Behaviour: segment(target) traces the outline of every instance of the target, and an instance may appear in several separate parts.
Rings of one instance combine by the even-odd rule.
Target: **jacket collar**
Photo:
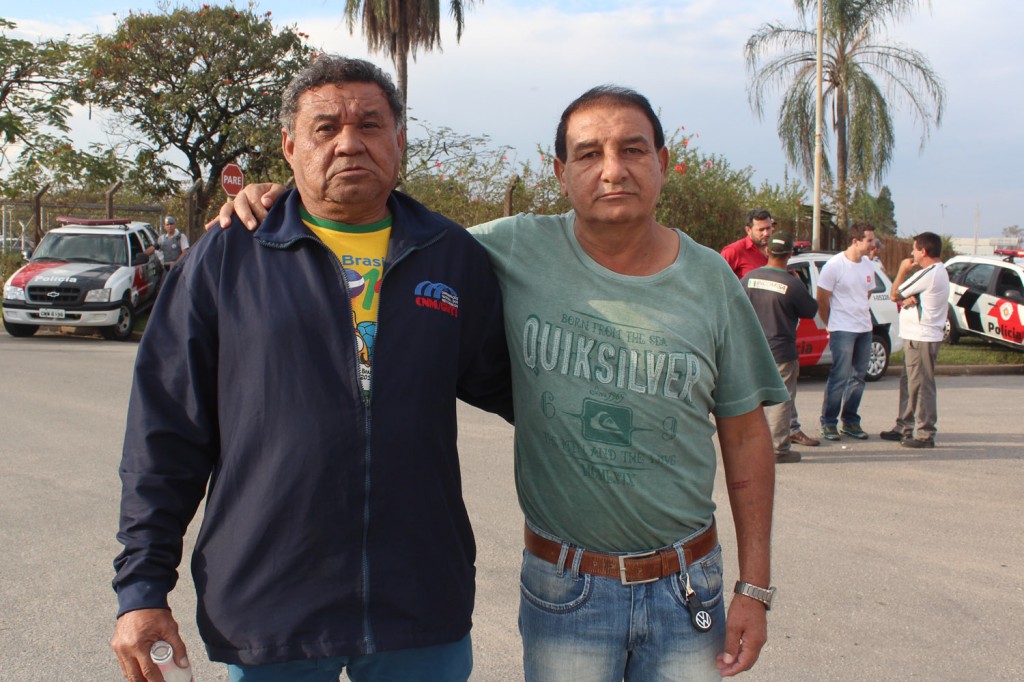
[[[408,248],[421,246],[433,240],[444,232],[444,225],[440,218],[418,202],[394,189],[389,197],[387,204],[393,218],[389,253],[402,253]],[[263,245],[272,248],[286,248],[302,239],[316,239],[302,221],[299,212],[301,202],[298,192],[293,189],[286,192],[273,206],[264,221],[254,233],[256,240]]]

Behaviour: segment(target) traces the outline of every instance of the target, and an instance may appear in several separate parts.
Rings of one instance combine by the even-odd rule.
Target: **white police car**
[[[880,264],[876,264],[875,273],[876,285],[871,294],[870,304],[873,326],[871,355],[866,376],[866,381],[876,381],[886,374],[891,354],[902,349],[902,340],[899,336],[898,308],[889,296],[892,283]],[[828,343],[828,331],[820,316],[816,315],[813,320],[801,319],[797,331],[797,344],[801,367],[831,364],[831,355]],[[835,252],[800,252],[789,259],[788,269],[799,277],[808,288],[812,296],[816,295],[817,283],[822,268]]]
[[[35,334],[40,326],[98,327],[107,339],[122,340],[130,339],[136,313],[152,305],[158,291],[163,271],[156,256],[147,254],[147,250],[156,245],[156,235],[150,224],[125,220],[93,220],[70,218],[57,218],[59,226],[46,233],[27,264],[17,271],[3,285],[3,326],[11,336],[26,337]]]
[[[947,325],[947,340],[955,345],[964,335],[971,335],[1018,350],[1024,350],[1024,265],[1015,259],[1024,259],[1024,250],[996,250],[996,256],[955,256],[945,263],[950,281],[949,307]]]

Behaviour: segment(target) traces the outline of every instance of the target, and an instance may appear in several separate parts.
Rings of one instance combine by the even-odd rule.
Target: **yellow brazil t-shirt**
[[[351,299],[354,325],[360,360],[359,374],[364,396],[370,396],[371,371],[378,314],[380,283],[392,227],[392,217],[367,225],[349,225],[312,216],[302,207],[300,213],[303,222],[337,257],[342,267]]]

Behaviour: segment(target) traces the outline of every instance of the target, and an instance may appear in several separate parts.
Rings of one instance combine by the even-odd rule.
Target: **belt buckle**
[[[660,577],[638,580],[628,580],[627,575],[626,561],[629,560],[645,558],[656,555],[658,551],[650,551],[638,554],[622,555],[618,556],[620,579],[621,584],[626,586],[631,585],[645,584],[654,582],[660,579]]]

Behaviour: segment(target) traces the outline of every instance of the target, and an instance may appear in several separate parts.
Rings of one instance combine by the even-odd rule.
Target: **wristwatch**
[[[744,595],[752,598],[764,604],[766,609],[770,611],[776,591],[776,587],[763,588],[741,581],[737,581],[734,590],[735,594]]]

